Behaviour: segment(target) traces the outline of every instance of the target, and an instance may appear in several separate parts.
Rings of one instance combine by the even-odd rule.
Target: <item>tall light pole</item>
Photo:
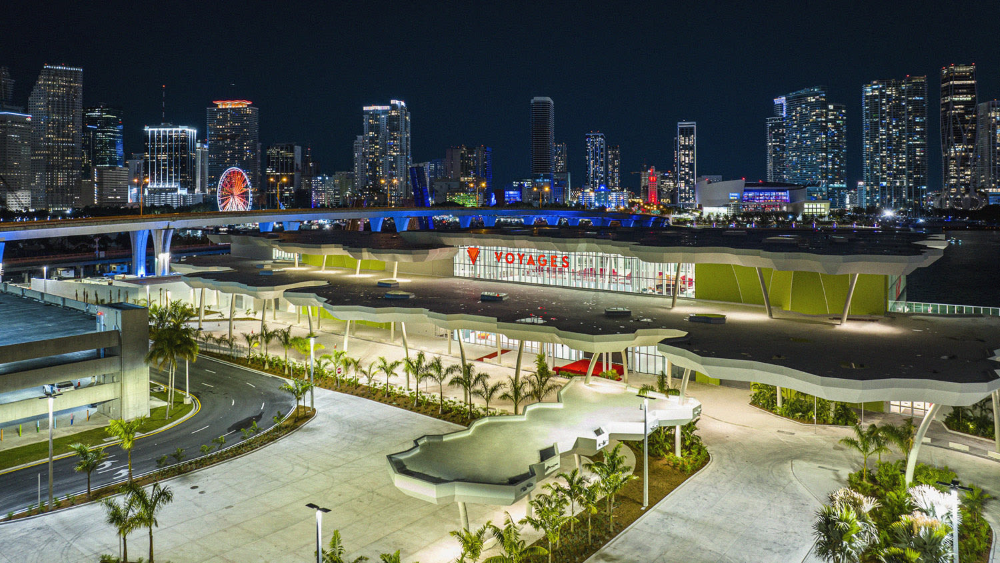
[[[314,359],[315,339],[315,335],[311,334],[308,337],[310,349],[310,408],[314,410]]]
[[[973,489],[961,486],[958,479],[954,479],[949,483],[938,481],[936,484],[949,487],[952,497],[952,529],[953,551],[953,563],[959,563],[959,513],[960,501],[958,497],[958,490],[970,491]]]
[[[643,461],[644,465],[643,482],[643,497],[642,510],[645,510],[648,506],[648,485],[649,481],[648,462],[648,398],[644,397],[643,400],[643,405],[640,407],[643,412],[644,421],[643,448],[644,457]]]
[[[40,399],[47,399],[48,407],[48,447],[49,451],[48,466],[48,505],[50,511],[53,505],[53,435],[54,413],[54,398],[61,395],[61,393],[56,393],[54,387],[45,388],[45,396]]]
[[[321,507],[313,503],[307,503],[306,507],[314,509],[316,512],[316,549],[317,563],[322,563],[322,534],[321,530],[322,522],[322,514],[330,512],[330,509]]]

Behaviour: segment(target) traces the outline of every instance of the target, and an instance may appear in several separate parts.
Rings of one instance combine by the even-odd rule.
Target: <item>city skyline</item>
[[[599,129],[626,150],[621,164],[624,187],[637,188],[635,172],[645,166],[672,169],[672,131],[676,122],[687,118],[701,124],[700,169],[726,177],[766,178],[765,159],[758,142],[761,121],[768,116],[767,103],[776,94],[825,83],[830,99],[845,103],[848,116],[861,116],[860,87],[885,76],[936,75],[941,66],[974,61],[979,69],[980,103],[1000,96],[1000,59],[985,26],[974,22],[961,45],[952,45],[943,29],[957,16],[930,4],[915,14],[897,14],[889,7],[870,7],[872,18],[901,15],[875,39],[861,33],[862,23],[848,13],[836,13],[818,25],[857,39],[844,48],[856,53],[880,52],[893,56],[852,58],[832,44],[782,51],[780,71],[756,48],[720,61],[724,47],[682,53],[676,65],[692,69],[684,81],[698,88],[670,87],[670,78],[656,77],[629,93],[635,99],[625,102],[614,93],[615,85],[636,79],[662,48],[643,42],[646,52],[635,55],[614,48],[600,57],[626,61],[619,67],[604,65],[610,75],[588,92],[578,90],[576,81],[586,75],[582,64],[569,64],[572,49],[558,46],[557,41],[518,49],[527,55],[548,48],[553,58],[548,64],[529,59],[522,69],[512,66],[517,58],[505,53],[512,41],[499,31],[516,20],[515,10],[500,9],[488,19],[471,19],[467,29],[482,33],[467,38],[479,50],[497,48],[489,57],[497,63],[475,71],[488,87],[466,80],[457,82],[434,69],[425,79],[414,80],[415,72],[408,69],[397,79],[354,63],[316,59],[326,46],[341,53],[357,33],[352,30],[341,41],[317,41],[319,30],[306,17],[299,38],[288,46],[253,43],[242,58],[240,47],[205,32],[226,10],[206,7],[179,33],[206,37],[203,45],[182,46],[178,52],[150,51],[167,33],[153,29],[148,36],[95,37],[86,43],[58,38],[29,53],[14,48],[31,26],[17,26],[20,14],[11,12],[12,31],[0,43],[18,57],[2,61],[15,78],[13,104],[27,106],[27,93],[45,62],[63,62],[86,69],[85,105],[103,102],[124,107],[125,154],[142,152],[143,125],[159,123],[162,110],[161,86],[167,84],[166,111],[169,122],[203,128],[204,108],[214,99],[247,98],[261,109],[261,146],[290,141],[311,149],[324,174],[352,168],[350,146],[356,134],[356,108],[391,98],[406,100],[414,118],[413,162],[430,160],[446,148],[472,138],[495,149],[497,184],[525,177],[531,163],[524,139],[529,133],[523,118],[523,99],[548,96],[565,109],[556,117],[557,141],[568,143],[571,171],[580,186],[584,177],[584,134]],[[431,46],[400,51],[401,40],[387,40],[377,51],[391,51],[415,68],[434,68],[419,64],[452,59],[460,69],[473,68],[472,59]],[[861,119],[848,119],[847,186],[862,178]],[[652,17],[671,13],[690,16],[693,23],[712,19],[710,13],[684,6],[634,7],[606,11],[620,17],[641,11]],[[301,61],[289,66],[287,81],[262,80],[260,69],[292,50],[301,51]],[[937,154],[940,134],[936,111],[939,95],[932,79],[928,97],[928,152]],[[450,15],[433,9],[419,11],[419,21],[434,29],[451,25],[463,14]],[[554,5],[542,11],[584,25],[605,10],[587,10],[577,16]],[[714,24],[720,30],[742,28],[748,7],[737,7]],[[49,8],[54,33],[78,25],[55,5]],[[928,164],[928,187],[941,185],[941,161],[932,157]],[[940,25],[914,37],[910,22],[940,21]],[[723,82],[732,78],[741,83],[740,95],[734,98]],[[332,10],[344,22],[363,16],[349,10]],[[120,70],[142,60],[125,86]],[[781,21],[764,21],[760,31],[783,29]],[[611,39],[626,36],[621,25],[608,28]],[[139,16],[124,12],[117,21],[124,27]],[[794,36],[777,40],[780,44],[794,45]],[[176,21],[176,16],[163,12],[163,21]],[[458,95],[440,95],[439,85]],[[662,108],[650,115],[642,107]],[[908,49],[899,48],[905,35]],[[359,79],[340,80],[357,73]]]

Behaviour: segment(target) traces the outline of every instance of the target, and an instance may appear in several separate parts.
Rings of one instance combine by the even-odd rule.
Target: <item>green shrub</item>
[[[775,386],[758,383],[752,383],[751,386],[752,391],[750,403],[755,406],[769,411],[774,412],[777,406],[777,391]]]

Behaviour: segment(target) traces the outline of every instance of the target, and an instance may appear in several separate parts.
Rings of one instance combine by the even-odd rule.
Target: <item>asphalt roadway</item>
[[[186,461],[201,456],[200,446],[220,436],[225,436],[227,445],[243,439],[240,430],[249,427],[255,420],[262,431],[274,425],[273,418],[279,410],[284,415],[294,408],[294,400],[290,394],[279,389],[283,380],[202,356],[190,369],[191,393],[200,401],[200,410],[181,424],[137,440],[132,456],[133,474],[137,475],[156,469],[156,460],[163,455],[175,452],[177,448],[184,448]],[[47,460],[25,468],[0,474],[0,515],[24,509],[38,502],[38,482],[41,475],[41,498],[47,502]],[[86,493],[86,475],[74,471],[76,456],[70,456],[54,461],[54,495],[58,497]],[[118,446],[109,446],[107,459],[92,475],[92,489],[127,478],[127,456]],[[166,374],[151,368],[151,380],[161,384],[166,384]],[[184,372],[182,366],[175,377],[177,387],[184,389]]]

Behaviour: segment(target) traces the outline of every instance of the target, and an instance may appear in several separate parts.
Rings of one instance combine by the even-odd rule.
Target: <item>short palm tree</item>
[[[578,500],[583,510],[587,514],[588,536],[588,545],[590,545],[592,538],[592,516],[598,512],[598,504],[600,500],[601,490],[599,482],[594,482],[584,488],[583,492]]]
[[[461,549],[461,553],[456,563],[477,563],[481,556],[484,549],[486,537],[490,533],[491,522],[487,523],[474,532],[467,530],[451,531],[450,535],[456,538],[460,545]]]
[[[336,387],[339,389],[341,373],[346,376],[346,367],[351,358],[347,357],[347,353],[342,350],[334,350],[329,354],[325,354],[320,357],[319,364],[324,371],[331,374],[334,379]]]
[[[907,418],[903,424],[898,426],[890,424],[886,424],[879,427],[879,431],[888,443],[895,445],[904,456],[908,455],[913,446],[916,427],[911,419]]]
[[[380,563],[401,563],[400,553],[399,549],[392,554],[386,553],[380,554]]]
[[[625,458],[620,452],[622,444],[618,442],[612,450],[604,452],[604,460],[590,463],[585,466],[598,476],[601,489],[606,496],[609,519],[609,530],[613,531],[614,502],[615,496],[626,486],[628,482],[638,478],[630,472],[632,467],[625,465]]]
[[[535,556],[547,555],[549,551],[539,546],[528,545],[526,541],[522,539],[518,528],[509,513],[506,513],[506,520],[502,529],[490,523],[490,530],[497,541],[502,553],[488,558],[482,563],[523,563]]]
[[[513,414],[517,415],[519,405],[528,398],[528,390],[529,386],[528,381],[519,377],[509,376],[506,382],[506,391],[499,397],[504,400],[510,400],[513,404]]]
[[[816,513],[817,520],[813,527],[816,540],[816,555],[830,563],[858,563],[868,560],[872,552],[879,544],[879,533],[870,513],[879,506],[874,499],[862,495],[850,489],[842,489],[831,494],[831,505],[825,505]]]
[[[107,452],[102,448],[92,448],[84,444],[76,443],[69,447],[76,453],[78,460],[73,469],[77,472],[86,473],[87,477],[87,493],[88,499],[91,495],[91,475],[93,471],[97,469],[107,456]]]
[[[298,412],[299,414],[298,406],[300,401],[303,401],[306,394],[314,385],[305,379],[292,378],[287,384],[282,385],[279,389],[287,392],[293,395],[296,401],[297,420],[299,417]]]
[[[105,498],[101,502],[105,510],[105,522],[115,528],[117,534],[122,541],[123,553],[122,561],[128,561],[127,548],[127,536],[142,526],[135,513],[135,506],[123,497],[120,503],[114,498]]]
[[[576,513],[575,507],[585,493],[587,486],[587,481],[580,473],[578,469],[574,469],[569,473],[560,473],[556,477],[565,480],[565,486],[556,485],[553,489],[559,488],[565,495],[570,503],[570,514],[572,515]],[[571,531],[573,530],[573,526],[576,522],[571,522]]]
[[[107,434],[119,440],[119,447],[127,453],[128,473],[128,480],[132,482],[132,451],[135,445],[138,431],[146,417],[138,417],[129,421],[118,419],[111,420],[106,430]]]
[[[542,531],[548,543],[548,562],[552,563],[553,549],[553,542],[557,547],[560,539],[562,527],[567,523],[576,520],[573,516],[564,514],[566,506],[570,501],[563,495],[556,492],[552,494],[544,494],[538,495],[529,502],[533,509],[533,515],[526,517],[523,521],[529,524],[536,530]]]
[[[168,488],[156,482],[148,491],[139,485],[133,483],[127,486],[128,503],[135,506],[135,515],[140,526],[148,528],[149,538],[149,563],[153,563],[154,559],[153,534],[153,528],[158,526],[157,513],[167,504],[173,501],[173,492]]]
[[[488,417],[489,414],[489,408],[490,402],[497,398],[501,395],[506,386],[506,382],[498,382],[491,384],[488,378],[484,377],[479,381],[477,386],[473,389],[473,394],[483,399],[485,404],[485,410]]]
[[[551,381],[553,374],[545,361],[545,357],[544,353],[539,353],[536,359],[536,370],[529,380],[528,391],[527,396],[538,402],[542,402],[546,396],[559,388],[559,385]]]
[[[251,357],[253,348],[259,346],[260,340],[260,335],[253,333],[241,333],[247,347],[247,360],[249,361]]]
[[[343,545],[339,530],[334,530],[333,534],[329,543],[329,549],[323,549],[322,558],[322,563],[361,563],[368,561],[368,557],[360,556],[350,561],[345,559],[346,549]]]
[[[411,376],[414,378],[416,391],[413,406],[415,407],[419,398],[419,386],[421,381],[427,377],[427,362],[426,357],[423,351],[419,351],[413,358],[406,358],[403,362],[403,366],[406,377],[406,390],[409,391],[410,380]]]
[[[449,381],[449,385],[461,387],[463,389],[468,412],[468,417],[471,421],[472,413],[472,399],[473,391],[480,381],[487,376],[483,373],[477,373],[474,366],[470,363],[465,363],[461,367],[459,372]]]
[[[444,399],[443,388],[446,380],[456,374],[459,370],[458,366],[451,366],[444,368],[442,361],[440,357],[436,357],[433,361],[429,362],[427,366],[427,376],[439,384],[439,414],[443,414],[443,407]]]
[[[390,378],[395,375],[396,370],[403,364],[400,360],[389,362],[385,357],[381,356],[377,360],[377,370],[386,375],[386,384],[385,391],[388,396],[390,389]]]
[[[863,481],[867,482],[868,469],[867,464],[869,458],[873,455],[880,455],[889,451],[886,445],[886,441],[875,424],[870,425],[868,428],[862,428],[857,422],[851,426],[854,433],[853,437],[842,438],[839,443],[861,454],[863,459],[863,471],[862,473]]]
[[[284,351],[284,356],[285,372],[286,374],[290,372],[290,367],[288,363],[288,351],[292,348],[294,344],[293,340],[294,338],[291,333],[292,328],[290,326],[283,329],[277,329],[273,332],[275,341],[277,341],[282,347]]]

